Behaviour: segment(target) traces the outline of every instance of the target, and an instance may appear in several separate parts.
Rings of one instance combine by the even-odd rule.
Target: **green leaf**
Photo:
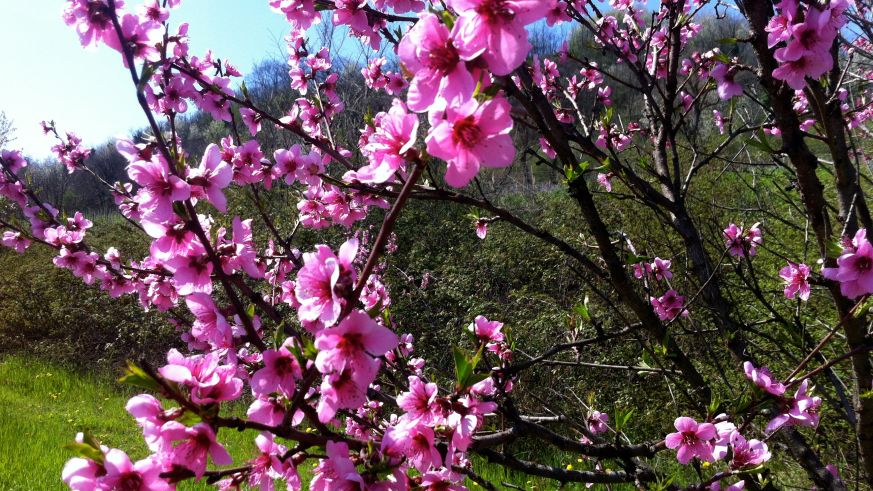
[[[244,96],[245,100],[250,100],[249,93],[245,82],[244,79],[241,83],[240,89],[243,96]]]
[[[447,11],[442,11],[441,14],[442,19],[448,30],[452,30],[455,23],[455,19],[453,15]]]
[[[855,311],[853,315],[854,318],[861,318],[866,316],[873,307],[873,296],[868,295],[862,302],[862,304]]]
[[[587,304],[587,296],[585,302],[579,303],[575,305],[573,309],[575,313],[577,313],[584,321],[589,322],[591,321],[590,313]]]
[[[720,44],[735,44],[738,42],[737,38],[733,37],[728,37],[720,39],[717,42]]]
[[[102,464],[104,460],[104,454],[98,449],[84,443],[77,443],[64,444],[63,448],[73,453],[75,456],[91,460],[97,463]]]
[[[465,354],[457,347],[453,347],[453,352],[455,367],[457,387],[460,388],[464,387],[463,383],[469,376],[472,371],[470,364]]]
[[[636,409],[632,408],[626,411],[622,410],[616,411],[615,428],[617,432],[620,432],[627,424],[634,413]]]
[[[127,366],[124,370],[124,375],[119,380],[119,382],[154,391],[161,391],[161,385],[151,376],[133,362],[129,360],[127,362]]]
[[[186,410],[176,420],[177,421],[189,427],[196,425],[198,423],[202,422],[202,418],[195,413]]]

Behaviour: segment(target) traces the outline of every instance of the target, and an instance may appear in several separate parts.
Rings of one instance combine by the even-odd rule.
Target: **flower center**
[[[434,49],[428,54],[431,67],[443,73],[448,73],[453,70],[460,60],[458,53],[451,40],[447,40],[445,44]]]
[[[505,0],[485,0],[476,10],[479,15],[488,23],[493,24],[502,22],[507,23],[511,22],[514,18],[515,14]]]
[[[453,130],[452,134],[454,142],[463,146],[469,149],[479,143],[482,139],[482,135],[481,130],[472,115],[455,122],[453,126]]]

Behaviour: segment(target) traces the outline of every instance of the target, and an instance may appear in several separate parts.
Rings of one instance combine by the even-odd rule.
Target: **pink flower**
[[[283,345],[277,350],[269,349],[263,352],[264,367],[254,373],[251,379],[252,390],[255,395],[264,396],[274,392],[290,397],[294,394],[295,380],[302,376],[301,369],[294,355]]]
[[[757,252],[757,246],[763,242],[762,235],[757,223],[753,225],[747,230],[732,223],[722,232],[725,239],[725,245],[731,255],[739,257],[750,256],[755,256]]]
[[[710,73],[711,77],[716,80],[718,96],[722,100],[728,100],[736,96],[742,95],[742,86],[734,81],[735,72],[729,67],[722,63],[717,63]]]
[[[415,146],[419,123],[418,116],[407,112],[404,104],[400,100],[395,99],[390,110],[386,113],[379,113],[375,118],[375,131],[370,136],[364,149],[368,155],[369,165],[357,170],[356,176],[361,182],[370,183],[383,183],[392,179],[394,175],[403,165],[406,161],[406,154]]]
[[[746,377],[759,387],[765,391],[776,396],[781,396],[785,391],[785,386],[780,382],[775,379],[766,367],[756,368],[751,362],[745,361],[743,366]]]
[[[261,129],[261,118],[260,114],[249,108],[242,107],[244,108],[240,108],[240,114],[242,118],[243,122],[249,130],[252,136],[255,136]]]
[[[677,432],[668,434],[665,440],[666,448],[677,449],[677,460],[683,464],[687,464],[695,457],[705,461],[713,461],[711,440],[716,436],[715,426],[710,423],[698,423],[690,417],[678,417],[673,424]]]
[[[484,48],[484,38],[476,37],[465,39],[458,38],[458,23],[450,33],[435,15],[428,13],[421,16],[419,20],[402,39],[398,48],[398,55],[407,70],[414,74],[407,96],[407,104],[412,111],[419,112],[428,111],[437,100],[454,105],[469,99],[472,95],[477,82],[464,63],[480,55]]]
[[[163,265],[173,273],[173,283],[179,295],[185,296],[195,293],[199,293],[212,294],[212,285],[211,276],[213,269],[213,265],[204,251],[201,247],[192,251],[186,256],[174,256]]]
[[[512,122],[509,103],[501,96],[479,104],[474,98],[457,107],[449,106],[441,117],[431,114],[432,128],[426,139],[427,150],[430,154],[447,161],[448,167],[445,178],[447,183],[454,187],[464,187],[476,176],[481,165],[496,168],[509,166],[514,159],[515,151],[511,136]]]
[[[310,491],[328,491],[362,489],[367,487],[363,479],[357,471],[355,465],[349,457],[349,449],[347,443],[329,441],[326,446],[327,459],[320,460],[318,465],[313,471],[314,476],[310,485]]]
[[[122,450],[112,449],[106,453],[104,467],[107,473],[99,478],[99,489],[133,491],[169,491],[175,487],[159,476],[162,471],[161,463],[153,458],[148,458],[132,463],[127,455]]]
[[[301,303],[297,313],[301,321],[308,322],[320,321],[326,325],[331,325],[336,322],[347,299],[345,297],[352,292],[357,277],[353,263],[358,247],[358,239],[350,239],[341,246],[337,257],[327,245],[316,245],[316,252],[303,254],[304,265],[298,273],[295,289],[297,300]]]
[[[113,13],[108,4],[108,0],[68,0],[63,12],[63,17],[66,24],[75,27],[80,39],[82,46],[95,45],[100,41],[114,35],[114,28],[112,22]],[[116,10],[124,5],[123,1],[115,1]]]
[[[660,281],[669,280],[673,277],[671,270],[670,269],[672,262],[669,260],[667,260],[656,257],[650,266],[651,274],[653,274],[656,280]]]
[[[30,246],[30,240],[28,239],[19,232],[13,231],[4,231],[2,237],[0,237],[0,244],[1,244],[14,250],[19,253],[24,253],[26,249]]]
[[[163,157],[155,155],[150,161],[139,160],[129,165],[127,170],[130,178],[142,187],[137,194],[136,200],[139,204],[142,211],[144,220],[162,223],[170,220],[173,215],[172,202],[187,199],[190,195],[190,186],[177,176],[171,173],[167,162]]]
[[[607,432],[608,428],[609,415],[596,410],[591,412],[587,419],[588,427],[591,432],[596,435],[602,433]]]
[[[447,4],[459,14],[455,26],[460,38],[468,43],[485,41],[486,49],[481,55],[495,75],[508,75],[523,62],[531,48],[525,26],[544,18],[554,7],[554,1],[548,0],[450,0]]]
[[[730,464],[732,469],[741,469],[760,465],[768,461],[771,455],[765,442],[754,439],[748,441],[738,432],[733,432],[729,439],[733,450],[733,458]]]
[[[408,380],[409,384],[409,391],[401,393],[397,397],[397,403],[399,408],[405,411],[404,418],[410,420],[415,421],[419,420],[426,424],[432,424],[437,421],[439,412],[438,408],[435,404],[437,397],[437,385],[434,383],[426,383],[416,376],[409,376]]]
[[[814,427],[818,426],[819,420],[819,416],[818,412],[821,405],[821,398],[814,396],[809,396],[807,392],[808,390],[809,379],[804,379],[793,397],[787,400],[783,401],[784,406],[783,411],[769,422],[765,430],[768,433],[775,431],[785,425],[792,425]]]
[[[100,465],[89,459],[79,458],[72,458],[65,463],[62,472],[62,480],[72,491],[98,491],[98,487],[97,476],[105,473],[105,469]]]
[[[808,282],[808,277],[811,269],[806,265],[789,262],[787,266],[783,267],[778,274],[786,283],[784,290],[785,298],[792,299],[796,296],[805,301],[808,300],[810,293],[810,286]]]
[[[233,177],[233,171],[230,165],[223,160],[222,153],[219,147],[214,144],[210,144],[205,151],[199,168],[193,169],[189,175],[188,182],[192,187],[192,191],[197,190],[203,193],[211,204],[215,206],[220,212],[226,212],[226,199],[222,190],[229,185]]]
[[[483,239],[487,236],[488,228],[488,221],[482,219],[478,219],[475,223],[475,227],[476,235],[479,239]]]
[[[210,426],[205,423],[199,423],[189,428],[176,421],[169,421],[161,429],[161,438],[168,459],[173,465],[189,469],[194,473],[197,478],[201,478],[206,470],[207,461],[210,457],[215,465],[229,465],[233,462],[231,457],[222,445],[216,442],[214,432]]]
[[[440,467],[442,459],[434,444],[434,433],[432,429],[418,421],[402,422],[387,429],[384,434],[381,445],[382,452],[389,456],[400,458],[405,458],[420,472],[425,472],[432,467]]]
[[[219,365],[219,355],[214,352],[203,355],[196,355],[186,358],[175,349],[171,349],[167,356],[168,364],[158,370],[160,375],[168,380],[182,384],[190,388],[192,401],[198,404],[206,404],[237,399],[241,394],[243,386],[242,380],[237,377],[237,367],[231,364]]]
[[[468,330],[475,335],[480,342],[489,343],[493,342],[498,343],[502,342],[504,339],[504,335],[501,331],[503,326],[503,323],[496,321],[490,321],[483,316],[480,315],[475,318],[473,323],[468,326]]]
[[[119,20],[122,38],[121,40],[114,29],[104,36],[104,41],[107,45],[123,54],[123,46],[130,50],[134,60],[160,61],[160,53],[155,46],[162,41],[162,33],[159,25],[151,21],[142,22],[140,18],[133,14],[124,14]],[[123,56],[124,67],[128,66],[127,57]]]
[[[684,296],[679,295],[675,290],[671,289],[659,298],[651,297],[650,302],[654,309],[660,320],[674,320],[677,316],[686,317],[689,315],[688,309],[684,307]]]
[[[721,113],[717,110],[713,110],[713,119],[714,123],[720,134],[725,134],[725,121]]]
[[[827,279],[839,282],[842,295],[848,298],[853,299],[869,293],[873,293],[873,247],[867,238],[865,229],[860,229],[853,240],[853,247],[845,249],[842,254],[837,260],[837,268],[822,268],[822,275]]]
[[[375,376],[379,363],[375,358],[383,355],[397,346],[399,342],[398,336],[390,330],[378,324],[362,311],[352,311],[337,327],[320,330],[316,335],[315,346],[319,351],[315,364],[319,371],[324,374],[342,372],[349,369],[353,371],[356,378],[372,380]]]
[[[612,186],[611,181],[615,175],[611,172],[606,173],[597,173],[597,180],[598,184],[604,188],[608,192],[612,192]]]

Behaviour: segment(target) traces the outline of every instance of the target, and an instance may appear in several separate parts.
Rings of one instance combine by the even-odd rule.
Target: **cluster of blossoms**
[[[85,46],[104,44],[122,54],[123,65],[147,64],[149,77],[139,81],[147,109],[170,120],[194,108],[234,127],[234,135],[207,146],[196,167],[175,133],[167,139],[156,127],[153,142],[118,141],[115,148],[126,158],[129,183],[116,183],[111,191],[122,214],[150,237],[149,253],[140,260],[124,259],[114,247],[99,255],[85,241],[92,222],[77,212],[69,218],[28,190],[20,176],[27,163],[18,151],[1,151],[0,195],[19,206],[27,225],[3,224],[1,244],[22,253],[36,240],[58,251],[53,263],[114,296],[136,295],[143,307],[173,312],[190,354],[171,349],[163,366],[134,375],[165,399],[143,394],[131,398],[126,408],[141,428],[151,455],[134,463],[122,450],[106,448],[85,434],[77,439],[83,454],[66,463],[62,480],[73,490],[172,489],[182,478],[213,479],[225,490],[247,485],[271,490],[278,479],[291,490],[300,489],[299,464],[317,458],[310,489],[463,490],[475,434],[483,428],[517,381],[507,373],[515,353],[502,323],[478,315],[468,327],[478,350],[473,360],[458,361],[457,385],[445,391],[425,374],[425,360],[412,357],[413,337],[397,335],[388,310],[392,300],[382,277],[384,264],[373,264],[390,245],[378,240],[370,248],[356,235],[336,249],[322,243],[306,253],[292,248],[277,232],[265,248],[257,245],[253,220],[227,214],[230,186],[268,190],[283,183],[299,192],[299,225],[313,230],[341,224],[346,230],[366,218],[371,208],[388,208],[389,200],[366,186],[380,185],[396,195],[395,184],[414,185],[422,165],[431,156],[446,162],[445,182],[458,189],[471,183],[482,167],[503,168],[514,162],[513,109],[505,94],[539,88],[556,122],[568,125],[613,105],[613,93],[597,63],[587,62],[563,82],[557,61],[535,57],[530,68],[522,67],[531,50],[526,28],[544,20],[550,26],[589,11],[589,3],[577,0],[446,0],[440,12],[417,0],[337,0],[331,3],[331,20],[377,51],[385,37],[395,44],[400,67],[386,72],[387,58],[372,59],[361,71],[367,86],[395,96],[389,108],[368,119],[358,142],[366,166],[351,166],[352,151],[335,144],[329,127],[345,109],[330,51],[308,47],[305,30],[322,21],[323,2],[312,0],[268,0],[270,7],[285,16],[292,28],[287,38],[290,85],[299,95],[281,119],[268,115],[231,87],[243,74],[209,50],[201,56],[190,55],[187,23],[170,32],[168,18],[181,0],[148,0],[129,13],[121,0],[68,0],[63,15]],[[768,32],[781,67],[773,74],[798,90],[831,68],[830,46],[845,18],[846,0],[802,8],[795,0],[783,0]],[[667,27],[653,29],[637,2],[610,0],[613,15],[599,15],[594,43],[617,55],[618,64],[640,65],[657,81],[670,70],[672,33]],[[681,462],[726,460],[731,472],[751,469],[770,460],[766,443],[745,437],[725,414],[708,422],[680,416],[664,442]],[[774,403],[767,434],[786,426],[817,426],[821,399],[812,395],[808,379],[801,380],[793,396],[765,369],[745,363],[746,376]],[[873,293],[873,249],[863,229],[845,243],[841,257],[821,275],[839,283],[844,296],[854,298]],[[633,265],[633,276],[666,292],[649,300],[659,320],[667,322],[689,316],[688,301],[672,287],[672,261],[659,258]],[[681,60],[682,74],[713,78],[721,101],[742,95],[737,63],[714,50]],[[585,128],[595,151],[612,156],[631,147],[633,134],[650,135],[636,123],[614,122],[609,115]],[[255,429],[257,455],[241,467],[217,470],[234,462],[217,438],[220,428]],[[51,123],[42,126],[60,141],[52,150],[70,172],[83,170],[90,153],[73,132],[61,138]],[[727,251],[735,257],[754,257],[763,238],[757,224],[747,229],[731,224],[723,231]],[[809,299],[809,266],[791,262],[780,271],[787,298]],[[306,141],[265,154],[256,137],[268,122]],[[608,431],[609,414],[589,411],[583,445]],[[251,397],[245,418],[221,417],[220,404]],[[681,49],[701,31],[701,25],[684,21],[676,31]],[[412,12],[412,25],[397,41],[388,27],[392,19]],[[679,95],[677,109],[689,114],[700,95],[690,85]],[[604,164],[596,182],[609,193],[618,170]],[[538,143],[545,157],[556,159],[556,148],[543,136]],[[485,239],[491,218],[476,218],[476,235]],[[660,23],[673,7],[665,0],[651,19]],[[252,291],[246,280],[264,280],[270,293]],[[253,139],[240,142],[236,113]],[[799,90],[795,110],[807,113],[809,103]],[[345,166],[341,180],[326,176],[329,167]],[[590,92],[591,108],[578,108],[581,91]],[[725,119],[715,110],[716,127],[724,134]],[[689,15],[699,2],[684,2],[682,12]],[[475,372],[479,358],[496,366]],[[281,311],[292,309],[296,322],[283,319]],[[298,430],[305,420],[316,429],[310,433]],[[564,61],[571,55],[566,45],[558,55]],[[247,310],[237,292],[254,302]],[[848,93],[836,96],[849,108]],[[286,440],[300,443],[292,449],[281,444]]]
[[[725,241],[725,246],[730,254],[733,256],[742,258],[747,256],[751,257],[757,255],[757,248],[763,241],[762,233],[757,223],[746,229],[733,223],[724,229],[723,234]]]
[[[676,431],[667,435],[665,441],[666,447],[677,451],[677,460],[683,464],[689,464],[694,458],[710,463],[729,458],[728,467],[730,471],[739,471],[756,467],[768,461],[771,455],[766,443],[756,439],[748,439],[740,432],[735,424],[729,421],[726,415],[722,414],[714,418],[712,422],[699,423],[692,418],[684,416],[677,418],[674,424]],[[790,397],[785,396],[786,386],[774,378],[766,367],[757,368],[751,362],[745,362],[743,367],[747,378],[764,394],[763,401],[773,401],[775,414],[764,431],[769,434],[784,426],[804,426],[817,427],[819,420],[820,397],[810,395],[809,379],[805,379],[800,383],[795,394]],[[744,482],[740,481],[733,485],[732,489],[743,489]]]
[[[794,90],[802,90],[806,85],[806,77],[817,79],[833,68],[833,59],[830,53],[833,42],[846,21],[845,12],[849,6],[848,0],[839,0],[828,2],[826,8],[810,4],[804,11],[800,12],[800,2],[793,0],[783,0],[778,4],[779,14],[773,17],[767,27],[769,47],[782,46],[775,50],[774,57],[781,64],[773,73],[774,78],[785,81]]]

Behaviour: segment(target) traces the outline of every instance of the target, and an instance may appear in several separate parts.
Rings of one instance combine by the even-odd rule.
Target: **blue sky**
[[[133,86],[117,52],[104,46],[87,49],[82,48],[74,30],[66,26],[60,16],[64,3],[60,0],[0,0],[0,45],[2,49],[3,70],[0,79],[0,109],[15,122],[17,140],[10,146],[23,149],[26,154],[39,158],[47,157],[53,140],[41,134],[38,121],[54,119],[60,129],[77,131],[88,145],[96,145],[111,137],[126,134],[132,129],[144,126],[145,120],[136,102]],[[186,0],[171,15],[172,26],[189,21],[192,54],[201,54],[210,47],[218,57],[229,59],[244,73],[255,63],[267,57],[284,57],[283,38],[289,29],[284,17],[271,11],[266,0]],[[137,5],[139,0],[128,0],[128,5]]]

